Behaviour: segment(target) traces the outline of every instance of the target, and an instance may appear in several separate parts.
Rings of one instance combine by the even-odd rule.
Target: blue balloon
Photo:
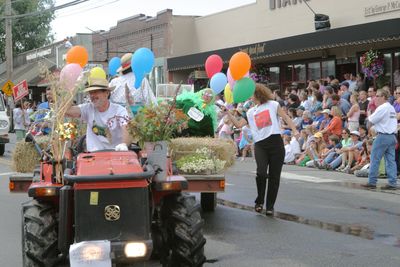
[[[210,82],[210,88],[215,92],[213,93],[217,94],[221,93],[224,90],[226,85],[228,82],[227,76],[224,73],[220,72],[213,75]]]
[[[108,72],[110,76],[113,76],[117,74],[117,70],[121,67],[121,59],[118,57],[114,57],[109,61],[108,68]]]
[[[143,80],[145,76],[145,74],[141,74],[137,73],[136,75],[135,73],[135,80],[134,87],[137,89],[139,89]]]
[[[132,56],[131,64],[133,72],[135,75],[135,88],[139,88],[143,79],[144,78],[146,74],[150,73],[154,65],[155,58],[153,53],[150,49],[146,48],[138,48],[140,49],[136,50]]]

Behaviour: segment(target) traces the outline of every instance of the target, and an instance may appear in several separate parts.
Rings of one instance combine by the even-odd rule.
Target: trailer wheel
[[[58,248],[57,229],[58,225],[56,215],[56,210],[51,205],[34,200],[22,204],[22,249],[23,265],[24,267],[49,266],[57,266],[60,260],[58,257]]]
[[[217,205],[217,193],[208,193],[203,192],[205,193],[201,193],[200,197],[201,207],[204,212],[210,212],[214,211]]]
[[[161,258],[161,262],[164,267],[187,267],[202,266],[206,259],[204,255],[204,246],[206,242],[202,231],[204,223],[200,214],[200,206],[196,204],[195,197],[185,193],[180,193],[166,197],[161,212],[163,225],[162,226],[164,232],[167,240],[163,240],[163,246]]]
[[[0,156],[3,156],[5,151],[5,144],[0,144]]]

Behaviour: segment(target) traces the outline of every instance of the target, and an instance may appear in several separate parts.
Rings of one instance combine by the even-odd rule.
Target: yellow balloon
[[[228,104],[232,104],[233,102],[233,95],[229,84],[230,83],[226,84],[224,91],[225,102]]]
[[[106,79],[106,72],[100,67],[95,67],[90,70],[90,74],[89,76],[90,78],[99,79]]]

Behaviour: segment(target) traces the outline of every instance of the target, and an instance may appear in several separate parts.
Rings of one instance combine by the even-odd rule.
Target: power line
[[[116,2],[118,2],[121,0],[115,0],[111,2],[110,2],[95,6],[89,6],[78,9],[72,10],[65,10],[65,14],[61,14],[57,15],[57,18],[61,18],[71,16],[77,14],[82,13],[105,6],[112,4]],[[72,13],[67,13],[70,12]],[[98,4],[97,2],[96,4]]]
[[[51,11],[55,11],[61,9],[76,5],[89,1],[90,0],[73,0],[75,1],[68,2],[68,3],[42,10],[32,12],[28,13],[15,15],[7,16],[0,16],[0,19],[8,19],[6,18],[13,19],[20,18],[30,16],[35,16],[45,12]]]

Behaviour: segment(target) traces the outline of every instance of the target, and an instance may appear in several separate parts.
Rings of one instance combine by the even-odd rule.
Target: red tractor
[[[90,263],[94,266],[135,266],[148,260],[151,256],[158,258],[163,266],[200,266],[205,262],[204,247],[206,241],[202,232],[204,222],[199,211],[200,207],[196,202],[194,197],[181,192],[189,187],[187,180],[183,176],[172,175],[172,169],[168,160],[162,160],[158,163],[141,157],[141,153],[137,151],[118,152],[114,151],[99,151],[91,153],[80,153],[73,161],[63,161],[64,173],[62,181],[58,183],[55,176],[55,164],[60,164],[50,159],[42,160],[40,168],[34,172],[34,177],[28,189],[29,196],[34,199],[22,205],[22,244],[23,266],[58,266],[69,260],[72,267]],[[10,181],[10,189],[16,189],[20,186],[17,181]],[[159,175],[166,171],[164,177]]]

